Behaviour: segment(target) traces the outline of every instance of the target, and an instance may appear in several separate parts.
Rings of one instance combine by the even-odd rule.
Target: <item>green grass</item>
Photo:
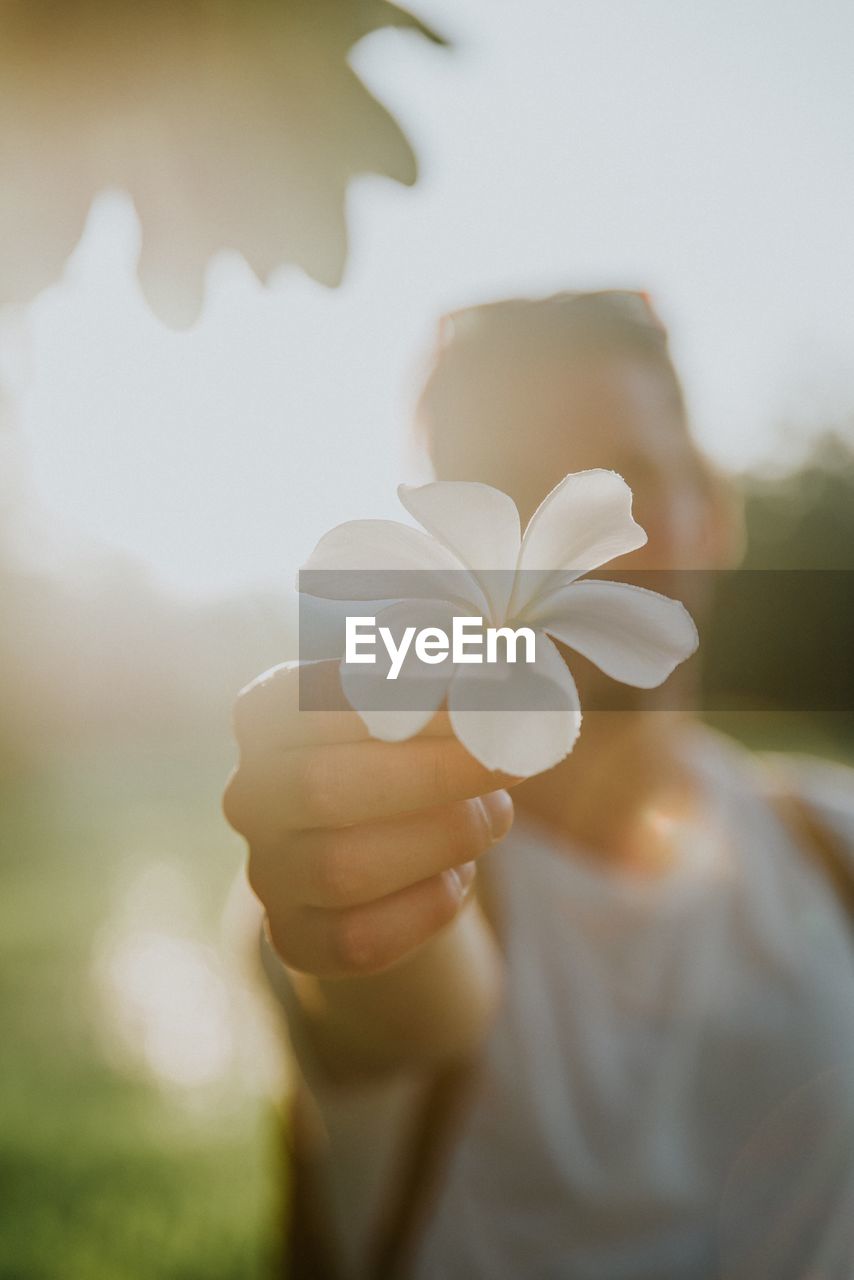
[[[142,925],[207,945],[225,974],[238,965],[221,938],[222,906],[242,859],[241,842],[229,833],[219,814],[218,800],[230,749],[158,744],[82,752],[0,789],[0,1280],[238,1280],[269,1275],[281,1205],[277,1119],[240,1058],[215,1082],[189,1088],[162,1080],[132,1045],[116,1044],[114,1020],[121,1021],[121,992],[111,1015],[98,986],[98,956]],[[719,723],[761,749],[793,747],[852,757],[820,729],[755,715]],[[137,890],[152,867],[160,869],[140,901]]]
[[[278,1213],[277,1125],[273,1110],[254,1080],[243,1078],[239,1060],[213,1080],[197,1085],[176,1084],[153,1071],[141,1048],[118,1038],[97,974],[99,950],[151,916],[155,930],[191,931],[194,945],[207,945],[225,974],[231,959],[220,940],[222,904],[241,860],[240,846],[218,817],[217,798],[227,762],[212,751],[113,748],[77,757],[3,787],[0,796],[0,1276],[5,1280],[217,1280],[268,1275]],[[128,895],[150,865],[169,868],[192,906],[191,924],[177,915],[164,878],[144,902],[129,909]]]

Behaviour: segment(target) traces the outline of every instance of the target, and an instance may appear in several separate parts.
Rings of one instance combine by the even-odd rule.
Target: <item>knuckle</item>
[[[333,950],[338,967],[345,972],[355,974],[373,972],[389,961],[381,953],[375,933],[363,913],[357,912],[342,912],[334,922],[333,931]]]
[[[278,958],[288,967],[295,970],[306,971],[306,957],[301,954],[295,943],[294,933],[285,922],[267,916],[270,939]]]
[[[330,753],[322,750],[316,750],[303,753],[297,772],[297,784],[302,806],[312,822],[319,826],[332,825],[337,817],[337,804],[338,782],[335,769],[331,761]]]
[[[246,791],[243,774],[239,769],[235,769],[228,779],[222,795],[222,810],[226,820],[232,828],[241,834],[245,834],[247,821]]]
[[[250,745],[290,708],[298,705],[298,682],[296,670],[291,664],[280,664],[264,672],[255,678],[238,693],[233,709],[233,726],[235,738],[242,745]]]
[[[270,885],[268,869],[265,861],[261,859],[257,852],[251,849],[249,855],[246,866],[246,877],[252,891],[266,908],[267,900],[270,896]]]
[[[361,868],[351,838],[342,832],[331,832],[324,835],[316,852],[311,873],[312,889],[320,905],[331,907],[344,906],[358,900],[363,878]]]

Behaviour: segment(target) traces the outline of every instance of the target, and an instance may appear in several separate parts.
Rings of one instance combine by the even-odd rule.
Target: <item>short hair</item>
[[[641,359],[660,371],[679,411],[685,413],[683,390],[670,354],[667,332],[645,293],[622,290],[606,290],[590,292],[565,291],[543,298],[510,299],[478,305],[449,313],[440,321],[437,348],[418,406],[429,416],[449,401],[465,382],[475,381],[484,376],[511,377],[530,367],[580,355],[602,356],[627,355]]]
[[[440,320],[437,346],[417,404],[416,421],[427,436],[434,461],[450,453],[459,457],[460,445],[472,461],[471,447],[476,441],[464,439],[470,427],[477,431],[481,401],[486,414],[493,407],[496,416],[489,424],[492,444],[500,451],[503,435],[517,426],[502,422],[501,408],[518,396],[526,397],[539,379],[546,379],[564,364],[570,367],[579,360],[627,357],[645,364],[659,376],[664,398],[694,460],[697,477],[705,487],[715,471],[690,432],[682,385],[671,357],[667,331],[645,293],[612,289],[588,292],[565,291],[544,297],[509,299],[477,305],[449,313]]]

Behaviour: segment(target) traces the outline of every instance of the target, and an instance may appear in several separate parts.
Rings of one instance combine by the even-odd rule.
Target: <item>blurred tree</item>
[[[817,437],[809,453],[798,469],[781,477],[770,478],[759,475],[749,478],[747,488],[747,552],[744,563],[749,569],[834,570],[854,570],[854,432],[841,428],[826,431]]]
[[[765,709],[811,715],[827,731],[851,739],[854,725],[854,444],[848,429],[825,431],[797,469],[781,476],[755,475],[746,477],[747,552],[742,567],[736,573],[718,575],[716,607],[703,639],[705,703],[714,710]]]
[[[341,280],[347,249],[344,201],[347,184],[356,173],[375,172],[410,185],[416,180],[416,163],[411,147],[395,121],[368,91],[346,62],[351,47],[366,34],[389,25],[414,30],[440,44],[440,39],[412,15],[383,0],[49,0],[2,0],[0,7],[0,271],[0,304],[26,301],[56,278],[80,235],[94,194],[110,186],[130,192],[144,227],[139,276],[150,303],[164,319],[180,324],[193,320],[200,306],[205,263],[220,247],[239,250],[262,279],[283,262],[296,263],[320,281],[333,286]]]

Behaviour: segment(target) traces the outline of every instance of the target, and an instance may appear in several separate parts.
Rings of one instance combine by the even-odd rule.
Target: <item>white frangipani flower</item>
[[[429,668],[408,654],[397,681],[386,681],[387,666],[340,665],[343,691],[374,737],[388,741],[404,740],[419,732],[446,700],[452,728],[469,752],[489,768],[524,777],[552,767],[571,751],[580,730],[582,715],[575,682],[553,639],[580,653],[613,679],[641,688],[657,687],[698,647],[694,620],[680,602],[631,584],[579,579],[586,573],[644,545],[648,537],[631,515],[632,492],[615,472],[597,469],[567,475],[541,503],[522,536],[517,506],[507,494],[482,483],[447,481],[398,488],[400,500],[424,531],[390,520],[357,520],[337,526],[321,539],[302,571],[337,571],[310,578],[307,594],[335,599],[389,600],[383,573],[420,570],[418,595],[383,608],[376,621],[394,632],[404,625],[434,625],[460,614],[481,617],[491,626],[531,627],[536,633],[536,661],[454,666],[450,659]],[[418,680],[418,708],[405,699],[413,678]]]

